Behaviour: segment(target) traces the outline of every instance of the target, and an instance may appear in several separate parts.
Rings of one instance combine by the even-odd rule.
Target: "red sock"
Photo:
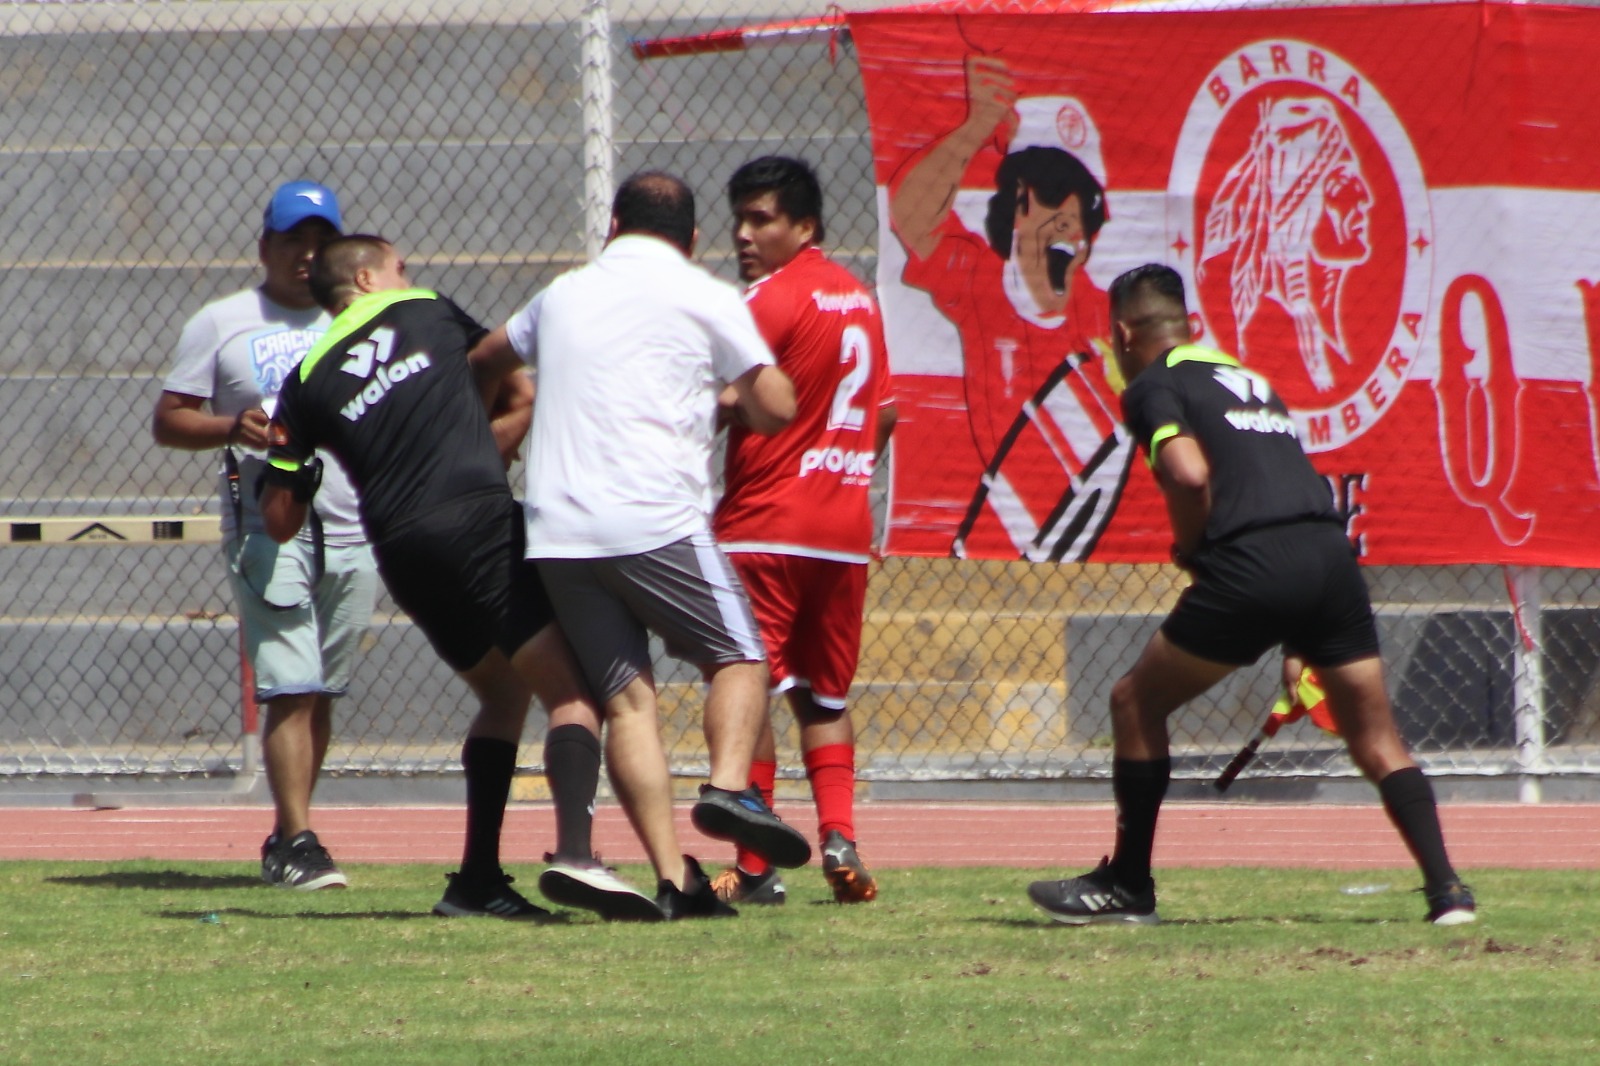
[[[767,760],[753,760],[751,766],[750,775],[751,783],[758,788],[763,799],[770,808],[773,804],[777,762]],[[765,874],[771,867],[763,858],[740,847],[736,851],[736,865],[746,873],[757,876]]]
[[[853,744],[831,744],[804,753],[804,761],[817,809],[819,824],[819,836],[825,837],[829,831],[836,830],[851,841],[855,840],[853,809],[855,774],[855,750]]]

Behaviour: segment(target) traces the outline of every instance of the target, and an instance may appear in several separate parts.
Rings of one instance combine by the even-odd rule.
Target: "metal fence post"
[[[1513,656],[1513,688],[1516,758],[1519,775],[1519,799],[1525,803],[1539,803],[1542,797],[1542,776],[1546,769],[1545,696],[1542,625],[1541,569],[1536,567],[1508,567],[1508,580],[1517,635]]]
[[[609,227],[610,205],[614,183],[615,152],[611,55],[611,22],[607,0],[585,0],[579,31],[580,37],[581,93],[583,130],[585,251],[590,259],[599,254]]]

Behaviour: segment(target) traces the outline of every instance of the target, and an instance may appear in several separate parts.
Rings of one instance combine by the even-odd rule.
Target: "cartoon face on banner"
[[[1135,447],[1120,422],[1116,394],[1106,377],[1105,356],[1110,351],[1106,296],[1084,269],[1108,215],[1101,136],[1092,114],[1081,99],[1056,93],[1020,94],[1012,68],[995,56],[971,53],[962,57],[967,121],[957,127],[927,131],[921,150],[890,182],[889,207],[906,260],[896,282],[927,294],[934,308],[959,335],[962,391],[959,410],[972,443],[970,474],[919,494],[933,509],[959,518],[948,544],[953,555],[1078,561],[1089,557],[1117,507]],[[975,130],[986,144],[978,152],[942,150]]]
[[[1422,338],[1431,282],[1432,219],[1421,171],[1408,136],[1376,89],[1338,56],[1298,41],[1261,41],[1237,50],[1214,69],[1190,107],[1179,141],[1169,192],[1193,212],[1169,218],[1174,246],[1193,252],[1184,259],[1195,304],[1212,341],[1268,377],[1291,408],[1309,451],[1333,450],[1348,443],[1379,422],[1415,363]]]

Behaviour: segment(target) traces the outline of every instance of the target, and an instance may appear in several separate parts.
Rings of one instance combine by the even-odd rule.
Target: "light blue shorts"
[[[262,703],[282,696],[308,694],[343,695],[347,692],[361,640],[370,624],[378,583],[375,564],[369,546],[325,547],[323,575],[313,588],[314,547],[298,539],[282,546],[263,533],[252,533],[224,545],[244,631],[246,657],[254,670],[256,699]]]

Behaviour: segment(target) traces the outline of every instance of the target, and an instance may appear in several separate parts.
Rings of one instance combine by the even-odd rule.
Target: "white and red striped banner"
[[[1600,566],[1600,136],[1600,11],[1527,5],[1439,5],[1308,9],[981,15],[912,11],[850,15],[865,80],[880,197],[880,287],[899,402],[887,551],[898,554],[1148,561],[1166,559],[1170,536],[1158,492],[1117,419],[1116,382],[1106,371],[1106,286],[1119,272],[1148,261],[1168,262],[1185,276],[1200,342],[1230,350],[1269,379],[1292,410],[1316,466],[1329,478],[1366,562]]]

